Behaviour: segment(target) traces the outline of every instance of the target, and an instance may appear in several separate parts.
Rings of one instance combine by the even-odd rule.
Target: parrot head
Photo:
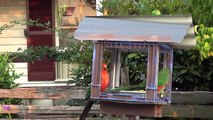
[[[107,70],[107,64],[106,63],[102,63],[102,69]]]

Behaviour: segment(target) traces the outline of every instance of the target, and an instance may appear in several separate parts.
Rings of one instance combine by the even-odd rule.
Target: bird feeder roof
[[[194,46],[195,46],[196,42],[194,34],[194,30],[192,24],[192,20],[191,16],[151,16],[129,17],[107,16],[86,16],[80,24],[78,29],[75,31],[74,36],[75,38],[80,40],[105,41],[115,41],[138,42],[155,42],[168,44],[172,46],[174,48],[183,49],[190,48]]]

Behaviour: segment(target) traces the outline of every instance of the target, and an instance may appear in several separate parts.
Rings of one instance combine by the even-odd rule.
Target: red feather
[[[109,75],[107,68],[107,66],[104,62],[102,65],[102,79],[101,84],[100,91],[103,92],[106,90],[109,85],[110,80]]]

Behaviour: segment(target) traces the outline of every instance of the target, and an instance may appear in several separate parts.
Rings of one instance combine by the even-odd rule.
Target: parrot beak
[[[107,66],[104,62],[102,65],[103,70],[104,69],[107,70]]]

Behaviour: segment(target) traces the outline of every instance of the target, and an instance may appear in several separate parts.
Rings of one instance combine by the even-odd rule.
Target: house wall
[[[15,26],[9,29],[3,30],[2,34],[0,34],[0,52],[4,52],[8,51],[13,52],[17,50],[19,48],[25,49],[27,46],[27,40],[24,35],[24,29],[26,29],[26,26],[16,25]],[[15,20],[21,20],[26,18],[26,0],[0,0],[0,26],[1,26],[8,23],[9,22]],[[23,73],[23,74],[20,79],[17,79],[17,82],[21,83],[22,82],[26,82],[27,80],[27,63],[14,63],[14,69],[15,69],[17,73]]]
[[[1,35],[0,33],[0,50],[1,52],[10,51],[16,51],[19,47],[24,48],[26,48],[27,44],[26,38],[24,36],[24,29],[26,29],[26,26],[16,25],[15,26],[9,29],[3,31]],[[25,19],[26,17],[26,0],[0,0],[0,26],[1,26],[13,20],[18,20]]]
[[[75,7],[75,8],[74,12],[72,16],[63,16],[61,20],[62,20],[62,25],[59,26],[66,34],[68,30],[69,31],[67,35],[72,37],[75,31],[78,27],[79,26],[75,26],[76,24],[76,18],[80,23],[84,16],[95,16],[97,11],[90,6],[85,3],[84,0],[58,0],[58,4],[61,5],[59,4],[67,5],[69,7]],[[77,65],[72,64],[68,64],[65,62],[60,62],[58,63],[57,64],[57,79],[58,77],[59,81],[61,80],[66,80],[67,78],[70,79],[70,77],[73,77],[69,74],[72,74],[68,71],[72,68],[77,67]],[[70,40],[65,39],[61,38],[57,38],[56,41],[56,45],[61,46],[67,45],[70,41]]]
[[[95,16],[96,14],[96,10],[94,9],[92,9],[92,7],[88,5],[83,1],[85,0],[58,0],[59,5],[60,4],[64,4],[68,6],[69,7],[75,7],[74,14],[71,16],[66,16],[62,18],[62,22],[64,26],[68,26],[72,24],[73,24],[77,23],[75,22],[75,18],[77,18],[79,22],[81,21],[84,16]]]
[[[9,29],[4,30],[0,36],[0,52],[4,52],[8,51],[13,52],[17,51],[18,47],[23,49],[27,48],[27,40],[24,35],[24,30],[28,27],[19,25],[15,25],[15,26]],[[1,26],[13,20],[21,20],[26,18],[26,0],[0,0],[0,26]],[[97,12],[89,6],[85,4],[83,0],[70,0],[70,4],[68,0],[55,0],[56,4],[56,8],[57,9],[57,4],[65,4],[69,6],[70,7],[76,7],[73,16],[66,16],[62,18],[62,20],[63,24],[62,29],[70,30],[72,35],[74,31],[75,31],[77,27],[70,27],[71,24],[75,24],[75,18],[77,18],[80,22],[83,17],[86,16],[94,16]],[[25,62],[21,62],[23,63],[14,63],[15,68],[13,69],[18,73],[23,73],[23,75],[18,79],[15,81],[21,84],[21,86],[35,86],[33,85],[29,85],[27,63]],[[76,67],[76,65],[69,64],[61,62],[60,63],[56,63],[57,69],[57,80],[55,81],[60,81],[66,80],[66,79],[71,77],[68,71],[71,68]],[[43,86],[42,85],[46,86],[46,83],[50,85],[50,84],[55,86],[54,81],[52,83],[42,82],[32,82],[29,84],[34,84],[34,83],[39,86]],[[56,38],[56,44],[58,47],[60,38]],[[55,15],[57,13],[56,9]]]

